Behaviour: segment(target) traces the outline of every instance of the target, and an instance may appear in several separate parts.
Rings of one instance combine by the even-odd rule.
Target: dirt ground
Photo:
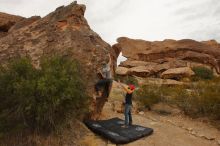
[[[142,138],[136,141],[123,145],[116,145],[119,146],[220,146],[220,131],[207,122],[202,121],[197,119],[192,119],[184,115],[180,112],[175,112],[175,114],[163,114],[153,111],[141,111],[143,112],[133,113],[133,123],[139,125],[152,128],[154,129],[154,133],[150,136]],[[102,119],[109,119],[114,117],[118,117],[124,119],[123,113],[116,112],[119,107],[115,107],[115,99],[111,95],[115,96],[116,94],[111,94],[108,102],[106,103],[102,112]],[[100,137],[96,135],[90,132],[82,138],[82,146],[117,146],[107,140]],[[113,87],[113,92],[115,89]],[[120,100],[116,101],[119,102]],[[116,110],[113,109],[116,108]]]
[[[155,132],[151,136],[143,138],[128,144],[122,145],[117,146],[220,146],[220,131],[210,125],[206,123],[191,119],[187,117],[179,115],[169,115],[163,116],[157,113],[153,112],[143,112],[139,114],[133,114],[134,125],[135,124],[153,128]],[[100,137],[91,133],[84,137],[84,141],[90,141],[88,144],[83,146],[104,146],[113,145],[109,141],[105,140]],[[124,117],[122,113],[111,112],[104,109],[103,114],[103,118],[101,119],[106,119],[110,118],[117,117],[124,119]],[[103,108],[107,108],[108,105]],[[106,103],[109,104],[111,103]]]

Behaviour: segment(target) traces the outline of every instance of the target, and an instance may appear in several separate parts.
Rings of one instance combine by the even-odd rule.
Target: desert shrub
[[[85,89],[81,75],[80,66],[78,62],[70,59],[57,56],[49,58],[42,58],[40,66],[40,69],[34,68],[30,59],[26,58],[17,59],[12,61],[6,66],[1,66],[0,71],[0,132],[9,132],[24,129],[28,129],[40,131],[48,131],[55,130],[68,120],[69,117],[77,117],[87,111],[87,107],[88,99],[85,93]]]
[[[206,116],[211,117],[216,119],[220,119],[220,96],[219,98],[220,92],[220,85],[218,81],[217,82],[213,81],[209,81],[203,82],[205,81],[201,81],[197,83],[192,85],[190,88],[191,89],[186,89],[180,94],[176,97],[178,105],[183,109],[186,114],[194,116]]]
[[[159,102],[161,98],[160,93],[161,93],[160,89],[161,88],[155,85],[154,86],[152,85],[153,86],[147,85],[144,86],[140,87],[136,92],[135,96],[138,101],[139,101],[140,105],[145,107],[149,109],[151,108],[151,106]]]
[[[126,84],[132,84],[136,86],[137,87],[138,86],[138,82],[136,78],[131,76],[127,76],[125,80]]]
[[[205,67],[193,67],[192,70],[194,71],[195,75],[192,79],[194,80],[192,81],[197,81],[201,79],[205,79],[205,80],[209,79],[213,79],[214,77],[213,71]]]
[[[187,86],[163,86],[149,85],[140,87],[140,89],[136,91],[136,98],[142,106],[148,107],[149,108],[153,105],[159,102],[164,102],[168,104],[174,104],[178,106],[188,115],[196,117],[200,117],[205,116],[216,119],[220,120],[220,80],[219,78],[215,78],[215,80],[201,81],[192,84]]]
[[[178,94],[182,94],[182,88],[183,90],[184,86],[171,86],[163,85],[161,86],[155,85],[151,84],[153,85],[146,85],[139,88],[135,95],[136,98],[143,107],[144,104],[144,106],[149,108],[153,105],[159,102],[162,102],[170,104],[176,104],[176,99],[174,98],[180,95]]]

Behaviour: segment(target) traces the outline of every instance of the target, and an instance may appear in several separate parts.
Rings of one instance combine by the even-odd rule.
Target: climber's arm
[[[128,93],[131,94],[133,92],[129,89],[128,88],[128,87],[121,84],[120,80],[119,82],[118,82],[121,87]]]
[[[109,60],[109,61],[107,65],[110,67],[112,63],[111,57],[110,53],[108,54]]]

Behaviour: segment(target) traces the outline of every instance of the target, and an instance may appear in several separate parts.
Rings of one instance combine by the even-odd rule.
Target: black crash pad
[[[124,121],[118,118],[111,118],[113,119],[106,120],[102,120],[98,121],[88,120],[84,121],[87,127],[95,133],[96,133],[106,138],[112,142],[116,144],[125,144],[136,140],[143,137],[151,135],[153,133],[153,129],[136,125],[132,125],[127,128],[121,126],[124,125]]]

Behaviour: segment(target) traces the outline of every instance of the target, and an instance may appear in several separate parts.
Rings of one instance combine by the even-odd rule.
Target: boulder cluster
[[[199,42],[194,40],[187,39],[181,40],[173,40],[155,41],[153,42],[141,40],[137,40],[124,37],[118,38],[118,43],[112,47],[119,52],[122,51],[122,55],[128,59],[123,62],[122,61],[116,71],[117,74],[122,76],[131,75],[139,77],[147,78],[173,79],[178,81],[184,78],[190,77],[194,75],[193,68],[196,67],[204,67],[209,69],[213,71],[215,75],[220,74],[220,45],[215,40]]]

